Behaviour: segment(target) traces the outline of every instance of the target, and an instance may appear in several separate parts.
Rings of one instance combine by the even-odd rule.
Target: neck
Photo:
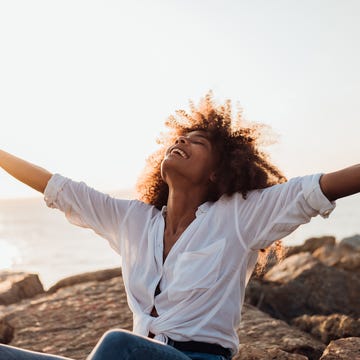
[[[167,205],[166,222],[166,230],[169,234],[173,235],[177,233],[182,233],[193,220],[195,219],[196,215],[195,215],[198,208],[205,200],[205,195],[203,191],[199,191],[196,189],[186,189],[176,190],[170,188],[169,193]]]

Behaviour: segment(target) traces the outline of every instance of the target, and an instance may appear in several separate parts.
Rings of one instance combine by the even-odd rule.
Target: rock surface
[[[122,328],[132,330],[132,315],[127,305],[126,297],[121,278],[117,277],[103,282],[92,281],[59,289],[56,293],[38,297],[30,301],[23,302],[15,309],[4,315],[4,319],[14,330],[10,344],[16,346],[42,352],[51,353],[77,359],[84,359],[94,346],[103,333],[112,328]]]
[[[288,247],[286,250],[286,257],[303,252],[308,252],[328,266],[332,266],[353,272],[360,272],[360,235],[356,235],[351,237],[345,238],[338,243],[336,243],[335,238],[331,236],[327,236],[316,238],[310,238],[306,240],[304,244],[296,246]]]
[[[358,300],[360,296],[359,278],[355,270],[345,270],[338,266],[339,262],[331,263],[324,254],[324,249],[333,257],[335,252],[341,252],[342,256],[355,255],[360,253],[356,248],[347,244],[331,244],[331,240],[312,240],[317,243],[305,245],[310,251],[302,251],[288,258],[268,271],[262,279],[253,278],[248,286],[246,299],[271,314],[269,315],[250,305],[244,304],[242,322],[238,333],[241,344],[240,350],[233,360],[303,360],[307,359],[320,360],[360,359],[359,312]],[[85,359],[105,331],[115,328],[132,329],[132,315],[128,307],[120,269],[112,269],[103,271],[83,274],[62,280],[46,293],[35,294],[40,290],[34,281],[35,292],[26,292],[36,296],[7,305],[0,305],[0,342],[33,350],[62,355],[76,360]],[[285,322],[270,315],[287,320]],[[6,280],[12,274],[7,273]]]
[[[348,338],[336,340],[331,342],[326,349],[320,360],[356,360],[360,359],[360,337],[351,337],[353,338]]]
[[[303,252],[308,252],[312,253],[317,249],[323,246],[334,246],[336,241],[335,237],[331,236],[325,236],[321,237],[315,237],[307,239],[303,244],[296,246],[291,246],[287,248],[286,255],[288,257],[292,255],[297,254]]]
[[[325,349],[325,345],[308,334],[290,326],[283,321],[275,319],[264,313],[252,306],[244,304],[241,325],[238,333],[241,344],[239,354],[235,359],[251,359],[250,355],[255,356],[253,352],[260,354],[265,354],[271,349],[273,353],[283,356],[284,359],[304,359],[319,359]],[[301,357],[290,357],[291,354],[303,355]]]
[[[4,271],[0,273],[0,305],[7,305],[18,302],[23,299],[30,298],[38,294],[44,293],[43,285],[41,283],[37,274],[29,274],[21,272],[12,272]]]
[[[1,318],[0,321],[0,343],[9,343],[13,337],[13,329],[7,322],[4,318]]]
[[[277,360],[308,360],[308,357],[298,354],[291,354],[282,350],[277,347],[272,348],[271,346],[266,349],[259,349],[250,345],[244,345],[240,347],[239,354],[233,359],[236,360]]]
[[[121,276],[121,268],[116,268],[114,269],[109,269],[101,270],[93,272],[89,272],[68,277],[59,281],[48,289],[47,293],[54,293],[59,289],[65,287],[74,285],[82,283],[89,281],[104,281],[112,278]]]
[[[312,315],[316,314],[325,315],[336,313],[340,313],[352,316],[356,318],[360,316],[359,298],[360,290],[360,278],[355,274],[327,266],[316,259],[309,253],[300,253],[291,256],[279,264],[275,266],[264,276],[263,280],[254,280],[254,284],[250,284],[246,298],[251,304],[256,305],[262,310],[271,315],[277,318],[289,321],[291,319],[305,314]]]
[[[312,255],[318,259],[323,263],[328,266],[339,268],[347,271],[360,273],[360,251],[354,251],[354,248],[352,246],[345,243],[346,244],[339,244],[335,246],[331,246],[327,245],[321,247],[315,250]]]
[[[127,305],[125,292],[120,276],[100,282],[92,281],[63,288],[52,294],[47,294],[34,299],[21,302],[17,307],[10,307],[3,319],[10,327],[14,329],[10,343],[12,345],[38,351],[56,354],[76,359],[84,359],[90,352],[105,331],[114,328],[132,329],[132,315]],[[296,328],[292,328],[284,322],[273,318],[250,305],[245,304],[243,310],[243,321],[238,333],[241,341],[244,345],[240,353],[235,359],[254,359],[254,349],[256,349],[263,359],[264,353],[279,359],[318,359],[325,347],[322,343]]]
[[[360,319],[354,319],[348,316],[341,314],[333,314],[328,316],[320,315],[312,315],[314,316],[304,315],[296,318],[291,321],[291,324],[294,325],[303,331],[310,333],[312,335],[324,343],[328,344],[332,340],[348,337],[360,337]]]
[[[347,237],[341,240],[340,242],[340,246],[344,245],[348,245],[352,247],[354,249],[352,250],[360,251],[360,234],[355,235],[350,237]]]

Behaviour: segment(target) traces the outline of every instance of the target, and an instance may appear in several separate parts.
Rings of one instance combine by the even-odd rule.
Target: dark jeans
[[[145,337],[139,336],[124,330],[112,330],[105,333],[86,360],[142,360],[140,359],[152,360],[229,360],[222,356],[202,353],[182,352],[172,347]],[[0,345],[0,360],[72,360],[68,358],[35,352],[25,350],[5,345]]]

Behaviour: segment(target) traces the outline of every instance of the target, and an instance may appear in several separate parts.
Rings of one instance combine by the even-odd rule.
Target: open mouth
[[[188,155],[182,150],[178,148],[174,148],[170,153],[171,154],[176,154],[182,157],[183,158],[188,159]]]

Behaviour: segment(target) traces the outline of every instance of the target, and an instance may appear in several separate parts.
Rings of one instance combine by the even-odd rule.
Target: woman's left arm
[[[360,164],[359,164],[334,172],[325,174],[321,177],[320,182],[320,186],[325,196],[331,201],[360,192]]]

